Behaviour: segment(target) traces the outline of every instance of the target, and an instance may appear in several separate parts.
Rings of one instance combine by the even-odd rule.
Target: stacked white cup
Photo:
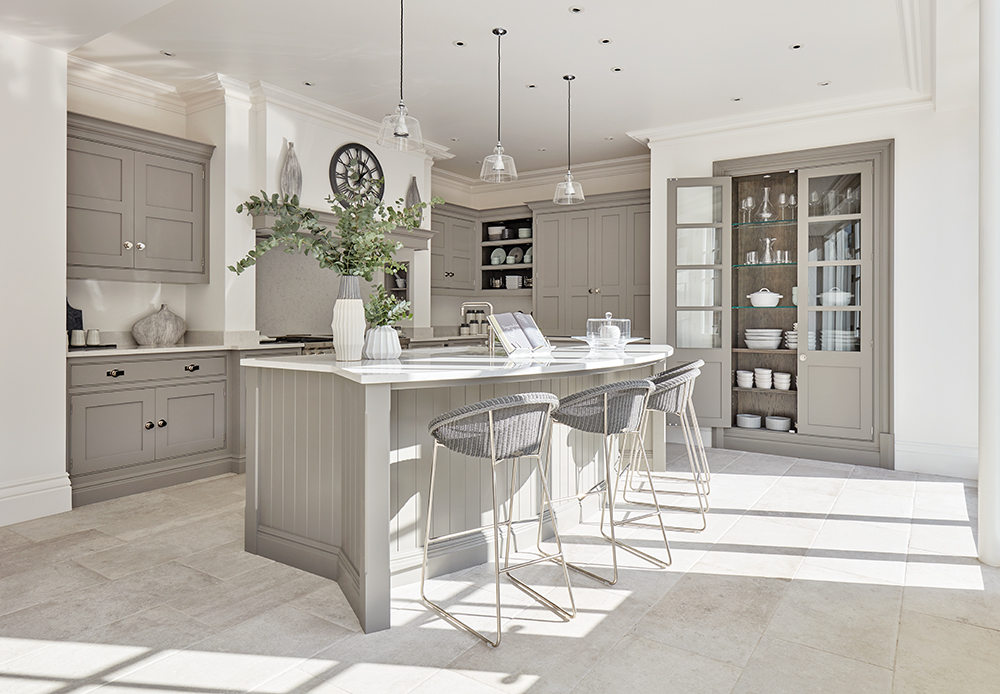
[[[754,374],[752,371],[740,370],[736,370],[736,376],[737,386],[741,388],[752,388],[754,384]]]
[[[775,389],[780,390],[790,390],[792,377],[790,373],[776,372],[773,375],[773,384]]]
[[[754,383],[757,388],[766,389],[770,389],[772,386],[772,369],[756,368],[754,370]]]

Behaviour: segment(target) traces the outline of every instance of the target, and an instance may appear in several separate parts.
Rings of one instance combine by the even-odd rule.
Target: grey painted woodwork
[[[667,284],[671,288],[664,306],[667,313],[667,342],[676,349],[667,363],[671,366],[700,359],[706,363],[696,383],[693,399],[700,426],[727,427],[732,426],[731,327],[731,285],[732,245],[730,241],[731,227],[731,211],[728,202],[732,197],[730,177],[717,177],[674,180],[668,181],[667,198],[668,206],[667,227],[668,255],[666,260]],[[679,307],[676,286],[678,279],[678,243],[687,243],[687,234],[702,233],[702,229],[709,238],[716,238],[715,257],[693,258],[683,264],[682,271],[696,270],[715,271],[721,275],[721,290],[714,306]],[[722,203],[716,214],[708,218],[678,215],[678,198],[689,191],[692,195],[709,190]],[[702,339],[716,339],[716,345],[698,344],[698,337],[690,331],[687,337],[679,333],[691,324],[684,319],[689,316],[710,316],[719,327],[719,334],[706,330]]]
[[[436,231],[431,241],[431,289],[458,290],[463,293],[475,290],[476,267],[475,258],[478,247],[476,239],[476,213],[472,210],[448,204],[432,208],[432,230]]]
[[[206,259],[208,250],[207,224],[208,166],[214,147],[72,113],[68,115],[67,163],[67,277],[77,278],[194,283],[208,283]]]
[[[632,335],[649,337],[649,204],[627,204],[643,197],[631,195],[594,196],[591,205],[575,206],[567,211],[550,211],[553,206],[534,204],[529,205],[535,212],[535,277],[534,310],[539,327],[548,334],[568,336],[585,334],[587,318],[602,316],[609,311],[617,317],[632,319]]]
[[[562,396],[621,379],[646,377],[663,368],[663,363],[605,373],[549,379],[473,383],[432,388],[358,384],[335,374],[247,367],[247,483],[246,550],[338,581],[366,633],[389,627],[389,586],[419,580],[433,444],[426,425],[436,415],[466,404],[517,392],[546,391]],[[481,461],[440,449],[433,532],[439,534],[478,528],[491,519],[490,467]],[[601,478],[601,437],[554,426],[550,481],[554,499],[589,491]],[[428,561],[431,575],[448,572],[487,561],[492,533],[469,534],[436,548]],[[537,479],[529,474],[529,465],[523,462],[516,481],[519,490],[514,513],[526,542],[532,542],[541,498]],[[560,503],[556,513],[561,527],[572,527],[597,507],[590,496],[584,503],[574,499]],[[499,493],[506,497],[510,478],[508,473],[498,472]]]
[[[893,141],[887,140],[714,162],[713,172],[719,177],[758,176],[763,172],[797,171],[800,206],[798,228],[798,319],[800,331],[799,352],[794,355],[799,384],[796,402],[798,435],[790,436],[767,431],[731,428],[729,422],[713,425],[713,445],[726,448],[892,468],[894,443],[893,426],[892,303],[893,245]],[[810,262],[808,255],[808,180],[842,172],[862,177],[860,221],[862,252],[856,262]],[[808,289],[809,267],[858,265],[861,295],[855,307],[860,312],[860,351],[848,352],[808,350],[808,315],[845,307],[809,306]],[[725,399],[732,397],[732,367],[713,371],[704,367],[694,396],[700,423],[706,425],[716,412],[727,420],[733,414]],[[730,324],[722,324],[722,345],[734,345]],[[722,291],[724,304],[728,307],[733,293],[727,288]],[[731,237],[727,236],[721,245],[724,251],[732,250]],[[674,325],[676,306],[670,308],[668,325]],[[668,245],[668,264],[673,261],[674,245]],[[684,352],[678,348],[670,362],[678,360]],[[734,261],[724,260],[719,267],[728,268]]]
[[[71,478],[96,472],[128,467],[153,461],[155,457],[155,428],[145,429],[145,422],[155,422],[155,388],[110,392],[93,393],[70,396],[69,457]]]

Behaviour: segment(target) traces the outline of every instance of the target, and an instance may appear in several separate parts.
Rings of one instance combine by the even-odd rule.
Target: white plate
[[[515,247],[510,250],[509,256],[513,258],[513,264],[521,263],[524,256],[523,250],[519,247]]]
[[[532,263],[533,251],[532,247],[529,247],[525,253],[524,252],[523,262],[527,264]]]
[[[506,259],[506,253],[503,248],[496,248],[491,255],[491,263],[495,265],[504,263]]]

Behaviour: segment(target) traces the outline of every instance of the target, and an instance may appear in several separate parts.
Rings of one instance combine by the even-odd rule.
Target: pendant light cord
[[[404,33],[403,10],[404,0],[400,0],[400,89],[399,87],[400,95],[400,102],[403,102],[403,64],[404,48],[403,43]]]
[[[498,67],[497,71],[498,77],[498,102],[497,137],[498,145],[501,141],[501,40],[502,34],[497,32],[498,42]]]
[[[572,124],[571,115],[571,88],[572,80],[567,79],[568,97],[567,114],[568,112],[567,137],[567,173],[569,173],[571,169],[571,122]]]

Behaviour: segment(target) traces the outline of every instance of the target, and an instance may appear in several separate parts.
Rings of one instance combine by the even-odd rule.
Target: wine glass
[[[746,207],[746,213],[747,211],[746,221],[749,222],[751,221],[751,213],[754,207],[755,202],[753,196],[749,196],[745,199]]]
[[[795,193],[789,194],[787,199],[788,205],[792,210],[793,218],[795,218],[796,214],[795,210],[797,206],[797,199]]]
[[[781,220],[785,220],[785,210],[788,206],[788,196],[784,193],[780,193],[777,198],[778,205],[781,211]]]
[[[815,217],[821,213],[820,202],[820,196],[817,190],[810,193],[809,201],[810,215]]]

